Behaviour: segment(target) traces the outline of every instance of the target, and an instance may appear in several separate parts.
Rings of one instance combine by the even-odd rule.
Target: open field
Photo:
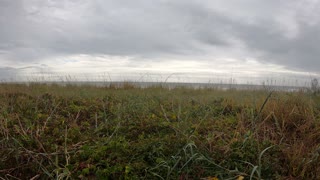
[[[273,92],[261,90],[228,90],[175,88],[171,90],[159,87],[135,88],[129,84],[124,84],[122,88],[83,86],[67,86],[32,84],[28,86],[15,84],[0,84],[0,179],[195,179],[317,179],[320,175],[320,97],[309,92]]]

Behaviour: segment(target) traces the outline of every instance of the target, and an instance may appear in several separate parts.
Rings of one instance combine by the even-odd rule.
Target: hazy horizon
[[[185,74],[181,73],[163,74],[148,74],[150,73],[140,74],[134,73],[128,74],[124,74],[120,73],[116,74],[105,73],[103,74],[98,74],[95,76],[83,74],[77,75],[56,75],[46,76],[38,74],[31,76],[26,75],[22,77],[13,77],[10,79],[4,79],[0,80],[3,83],[34,83],[54,83],[69,84],[78,83],[85,84],[98,85],[98,86],[110,83],[131,83],[138,84],[142,83],[159,84],[167,83],[170,84],[193,84],[197,87],[197,84],[212,85],[237,85],[260,86],[295,87],[304,87],[308,88],[312,86],[311,85],[312,77],[305,77],[293,76],[290,78],[282,78],[275,76],[268,78],[260,77],[246,77],[228,76],[221,74],[220,75],[214,74],[209,75],[199,74]]]

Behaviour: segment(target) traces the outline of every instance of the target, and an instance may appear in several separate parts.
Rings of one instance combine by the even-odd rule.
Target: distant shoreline
[[[124,81],[116,81],[112,82],[108,81],[38,81],[40,82],[35,81],[25,82],[22,81],[18,82],[1,82],[1,84],[24,84],[28,85],[33,84],[42,84],[53,85],[55,84],[64,86],[68,85],[87,86],[85,85],[100,87],[108,87],[112,86],[116,88],[120,88],[124,85],[130,85],[137,88],[147,88],[160,86],[165,88],[169,88],[169,89],[185,87],[185,88],[202,89],[208,88],[208,89],[231,90],[229,89],[244,90],[265,90],[288,91],[304,91],[310,88],[309,87],[299,86],[292,86],[270,85],[244,84],[232,84],[210,83],[197,83],[175,82],[146,82]]]

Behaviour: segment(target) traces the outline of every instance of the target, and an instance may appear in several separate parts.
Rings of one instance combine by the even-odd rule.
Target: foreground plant
[[[5,179],[123,179],[250,179],[316,179],[320,174],[319,148],[320,140],[320,98],[312,94],[297,92],[288,93],[284,92],[246,91],[223,91],[208,89],[197,90],[182,88],[169,90],[161,87],[141,89],[127,85],[122,88],[105,88],[66,86],[49,86],[36,84],[31,86],[15,85],[0,85],[0,178]]]

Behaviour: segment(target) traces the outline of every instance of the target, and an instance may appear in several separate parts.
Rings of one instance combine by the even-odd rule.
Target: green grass
[[[0,84],[0,179],[163,179],[199,179],[203,178],[234,179],[241,177],[248,179],[315,179],[320,176],[320,97],[312,94],[300,92],[238,91],[234,90],[224,91],[212,89],[196,89],[178,88],[171,90],[159,87],[140,89],[127,84],[123,87],[100,88],[89,86],[67,86],[32,84],[28,86],[15,84]]]

